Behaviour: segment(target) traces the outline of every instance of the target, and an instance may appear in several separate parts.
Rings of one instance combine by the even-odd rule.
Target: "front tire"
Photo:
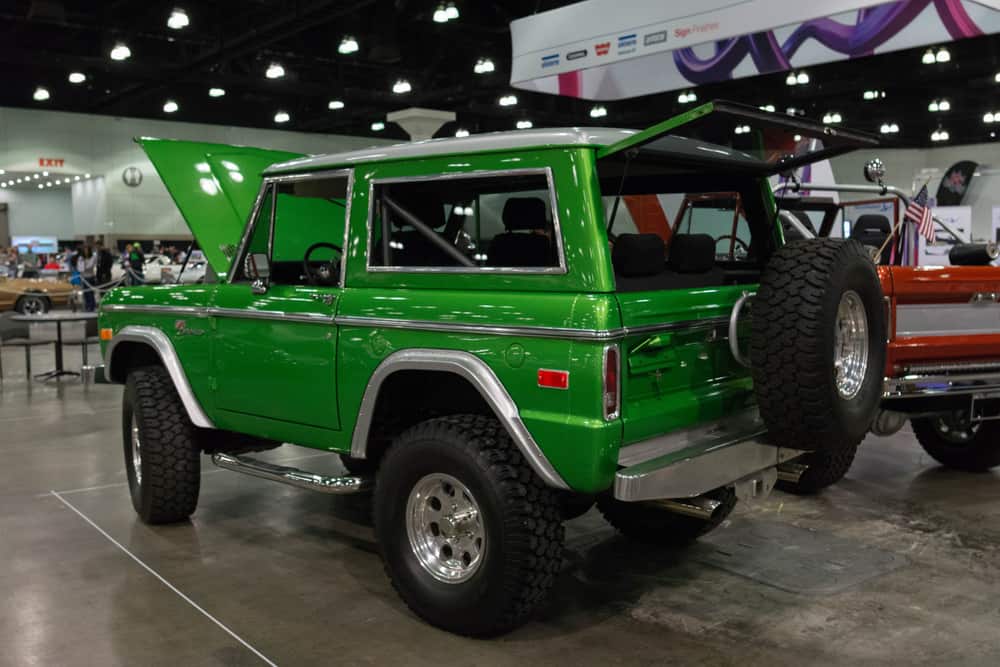
[[[162,366],[149,366],[133,370],[128,375],[124,394],[122,418],[123,444],[127,476],[132,503],[141,520],[148,524],[162,524],[184,521],[196,510],[200,489],[200,448],[197,443],[196,428],[191,422],[167,372]]]
[[[735,507],[737,498],[733,489],[725,487],[708,493],[707,497],[722,502],[708,520],[678,514],[659,506],[654,502],[623,502],[605,494],[598,498],[597,507],[608,522],[628,539],[652,545],[680,547],[688,544],[718,527],[728,517]]]
[[[984,472],[1000,465],[1000,421],[985,421],[974,425],[969,419],[968,411],[958,411],[953,413],[932,417],[911,419],[911,425],[918,441],[927,453],[944,466],[969,472]]]
[[[443,630],[470,636],[494,636],[519,627],[546,598],[561,567],[564,534],[556,492],[543,484],[516,448],[502,425],[494,418],[478,415],[459,415],[423,421],[400,435],[385,455],[378,470],[374,507],[375,529],[388,577],[405,603],[420,617]]]

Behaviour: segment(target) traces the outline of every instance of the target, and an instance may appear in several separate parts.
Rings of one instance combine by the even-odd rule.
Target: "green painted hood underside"
[[[263,171],[272,164],[300,157],[299,153],[201,142],[170,140],[143,137],[136,139],[153,164],[214,271],[221,276],[228,273],[233,256],[260,188]]]

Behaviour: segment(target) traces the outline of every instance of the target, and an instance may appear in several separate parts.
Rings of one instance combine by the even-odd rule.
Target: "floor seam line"
[[[177,588],[156,571],[114,538],[70,502],[62,497],[59,492],[51,490],[50,493],[92,527],[105,538],[173,592],[234,639],[271,667],[277,667],[277,665],[220,621],[200,606],[192,599]]]

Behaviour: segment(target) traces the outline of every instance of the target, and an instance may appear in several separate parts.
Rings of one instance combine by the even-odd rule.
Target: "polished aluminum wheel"
[[[859,392],[866,376],[869,356],[869,341],[867,317],[863,302],[857,292],[850,290],[842,294],[837,313],[834,347],[834,363],[835,379],[839,395],[846,400],[853,399]]]
[[[410,492],[406,509],[406,528],[411,547],[420,565],[437,580],[446,583],[461,583],[473,576],[481,564],[486,538],[483,520],[478,504],[466,486],[452,476],[441,473],[432,473],[419,480]]]
[[[142,478],[142,470],[141,465],[142,461],[141,448],[141,442],[139,428],[134,413],[131,422],[131,437],[130,435],[132,465],[133,469],[136,486],[141,486]]]

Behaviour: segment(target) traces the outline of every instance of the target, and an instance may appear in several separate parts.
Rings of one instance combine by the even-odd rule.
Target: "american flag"
[[[934,224],[930,208],[927,206],[928,194],[926,183],[918,193],[910,202],[905,212],[904,219],[911,221],[917,226],[919,233],[929,241],[934,241]]]

